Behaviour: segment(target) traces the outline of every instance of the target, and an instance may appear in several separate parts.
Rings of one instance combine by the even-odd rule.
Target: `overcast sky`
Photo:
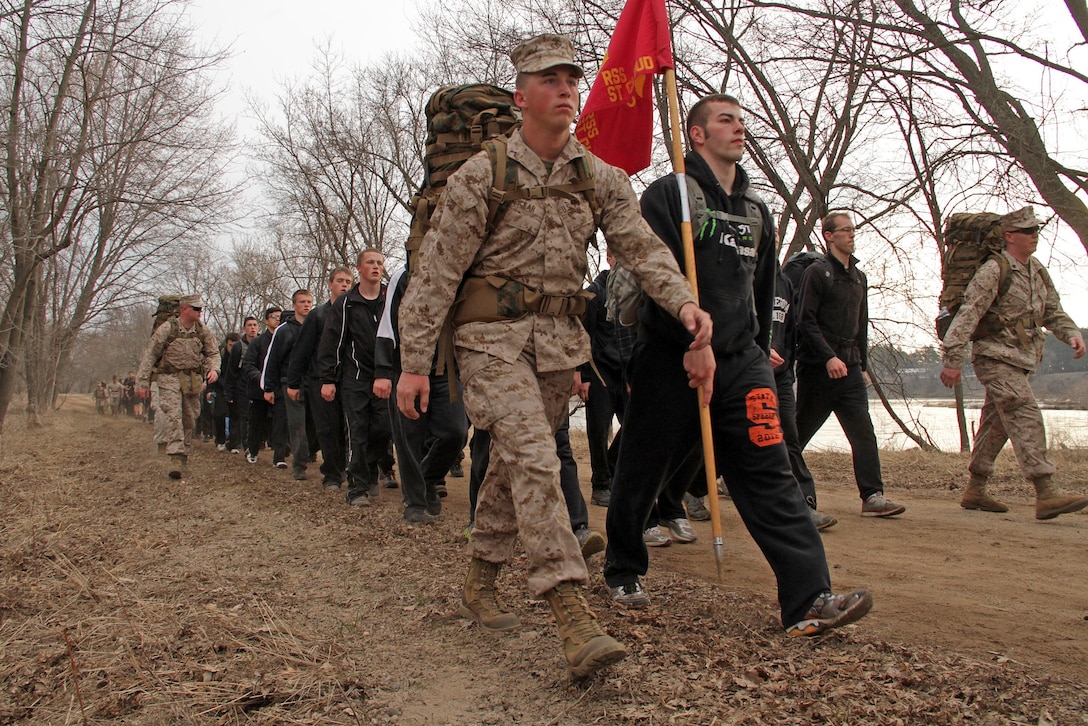
[[[366,62],[388,51],[410,47],[416,43],[409,26],[409,14],[415,12],[415,3],[410,0],[308,0],[292,2],[281,0],[192,0],[190,15],[200,41],[232,49],[233,54],[220,81],[230,87],[222,108],[225,117],[245,115],[244,93],[269,99],[283,80],[308,74],[317,47],[330,42],[333,49],[350,61]],[[242,117],[238,132],[244,137],[249,131]]]
[[[230,46],[233,54],[217,80],[229,88],[220,108],[224,120],[235,125],[239,140],[252,142],[255,132],[245,104],[245,93],[270,101],[283,80],[308,75],[316,47],[327,43],[349,62],[365,63],[389,51],[409,49],[418,43],[410,27],[410,19],[417,11],[417,0],[308,0],[290,3],[283,0],[192,0],[189,13],[199,41],[217,47]],[[1088,325],[1088,277],[1085,273],[1085,251],[1066,227],[1059,241],[1049,234],[1043,235],[1038,255],[1050,268],[1059,284],[1067,310],[1082,327]],[[1084,139],[1074,132],[1057,145],[1083,145]],[[245,159],[240,159],[234,173],[245,178]],[[258,204],[259,197],[252,188],[247,198]]]

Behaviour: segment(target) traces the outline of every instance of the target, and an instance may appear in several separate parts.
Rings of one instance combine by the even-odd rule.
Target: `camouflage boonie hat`
[[[1022,229],[1044,225],[1045,221],[1036,217],[1032,206],[1028,206],[1023,208],[1009,213],[999,218],[999,223],[1005,230]]]
[[[202,308],[203,304],[201,295],[197,294],[181,296],[179,300],[179,305],[188,306],[194,308]]]
[[[542,34],[525,41],[515,48],[510,55],[511,61],[519,73],[537,73],[559,65],[568,66],[575,70],[579,77],[584,76],[584,70],[574,61],[574,49],[571,40],[565,36],[553,34]]]

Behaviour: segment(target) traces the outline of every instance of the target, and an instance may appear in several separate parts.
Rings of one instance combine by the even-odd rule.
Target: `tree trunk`
[[[877,378],[869,371],[869,378],[874,390],[880,399],[885,409],[901,430],[906,435],[920,447],[924,451],[936,451],[939,449],[935,445],[910,428],[906,422],[896,413],[891,404]]]

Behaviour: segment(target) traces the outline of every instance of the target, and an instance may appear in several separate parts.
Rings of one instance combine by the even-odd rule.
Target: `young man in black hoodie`
[[[695,381],[709,380],[704,389],[712,423],[717,466],[725,479],[739,514],[777,576],[782,623],[789,635],[814,635],[862,618],[872,606],[871,594],[861,589],[842,595],[833,595],[823,545],[792,473],[778,418],[774,378],[768,356],[775,287],[776,259],[772,223],[766,206],[748,194],[749,179],[738,163],[744,153],[745,131],[739,102],[731,96],[715,95],[699,100],[688,115],[687,130],[693,151],[687,155],[687,172],[704,193],[709,217],[694,234],[700,305],[713,316],[713,335],[710,347],[689,351],[691,335],[649,299],[641,306],[639,339],[629,370],[630,394],[608,516],[605,576],[615,602],[639,607],[650,602],[638,579],[649,567],[643,533],[651,507],[675,470],[702,449]],[[642,196],[642,214],[683,265],[681,234],[682,207],[676,178],[672,174],[653,183]]]
[[[282,310],[278,305],[266,309],[264,321],[267,328],[250,343],[242,359],[242,377],[245,382],[246,392],[250,402],[246,446],[246,458],[249,463],[256,464],[258,455],[266,440],[271,444],[274,437],[272,426],[272,405],[266,401],[261,384],[261,376],[265,359],[272,336],[280,321]]]
[[[285,442],[290,446],[293,465],[293,478],[298,481],[306,480],[306,470],[310,455],[305,403],[297,398],[286,396],[290,358],[303,324],[313,306],[313,295],[308,289],[299,289],[292,294],[292,311],[284,314],[270,342],[261,383],[267,400],[274,405],[273,416],[279,411],[285,426],[286,437]],[[277,458],[280,463],[284,458]]]
[[[253,316],[246,316],[243,325],[243,333],[239,341],[231,348],[227,363],[223,371],[223,379],[225,392],[229,406],[230,431],[227,446],[231,453],[239,453],[246,446],[250,403],[245,379],[242,374],[242,360],[249,346],[258,335],[260,322]]]
[[[347,502],[353,506],[367,506],[371,493],[376,493],[380,463],[390,447],[391,427],[386,400],[374,394],[376,332],[385,306],[384,257],[379,250],[366,249],[357,256],[357,268],[361,282],[336,300],[329,313],[318,349],[318,375],[322,384],[321,393],[324,400],[331,401],[340,396],[347,425],[348,479]]]
[[[322,455],[321,471],[323,488],[330,490],[339,489],[343,483],[346,465],[345,452],[346,435],[342,407],[338,396],[327,402],[321,395],[321,382],[318,376],[318,348],[329,313],[336,300],[351,288],[353,281],[351,270],[345,267],[337,267],[330,272],[328,283],[329,301],[312,309],[305,318],[294,344],[287,373],[286,391],[289,399],[303,402],[308,406]]]

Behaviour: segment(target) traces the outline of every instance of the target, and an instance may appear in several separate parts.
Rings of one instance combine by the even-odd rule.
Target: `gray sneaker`
[[[883,492],[878,492],[869,496],[864,502],[862,508],[862,516],[869,517],[889,517],[901,514],[905,511],[905,506],[897,504],[885,498]]]
[[[591,556],[602,551],[606,548],[606,541],[603,535],[597,531],[589,529],[588,527],[581,527],[574,532],[578,541],[583,559],[587,560]]]
[[[726,498],[731,498],[728,488],[722,476],[719,476],[716,481],[717,485],[717,491],[719,496]]]
[[[406,523],[416,525],[430,525],[435,523],[435,517],[422,508],[414,507],[407,507],[403,514],[403,519]]]
[[[683,500],[685,506],[690,520],[697,521],[706,521],[710,519],[710,511],[705,507],[702,497],[696,497],[688,493],[685,493]]]
[[[370,505],[370,499],[366,493],[359,493],[348,497],[347,502],[350,506],[357,507],[364,507]]]
[[[667,520],[664,523],[670,533],[673,540],[679,543],[693,543],[698,539],[697,535],[692,528],[688,519],[684,518],[679,518],[675,519]]]
[[[647,547],[662,547],[669,546],[672,541],[671,537],[667,534],[658,526],[653,526],[644,531],[643,536],[644,542]]]
[[[837,524],[837,519],[831,516],[810,508],[809,513],[814,525],[818,531],[823,531]]]
[[[643,589],[639,581],[610,588],[611,595],[613,602],[630,607],[644,607],[649,605],[650,601],[649,597]]]
[[[804,619],[788,627],[786,632],[789,637],[808,636],[816,636],[830,629],[840,627],[854,622],[865,616],[872,607],[873,598],[864,588],[841,595],[836,595],[830,592],[826,592],[817,597]]]

